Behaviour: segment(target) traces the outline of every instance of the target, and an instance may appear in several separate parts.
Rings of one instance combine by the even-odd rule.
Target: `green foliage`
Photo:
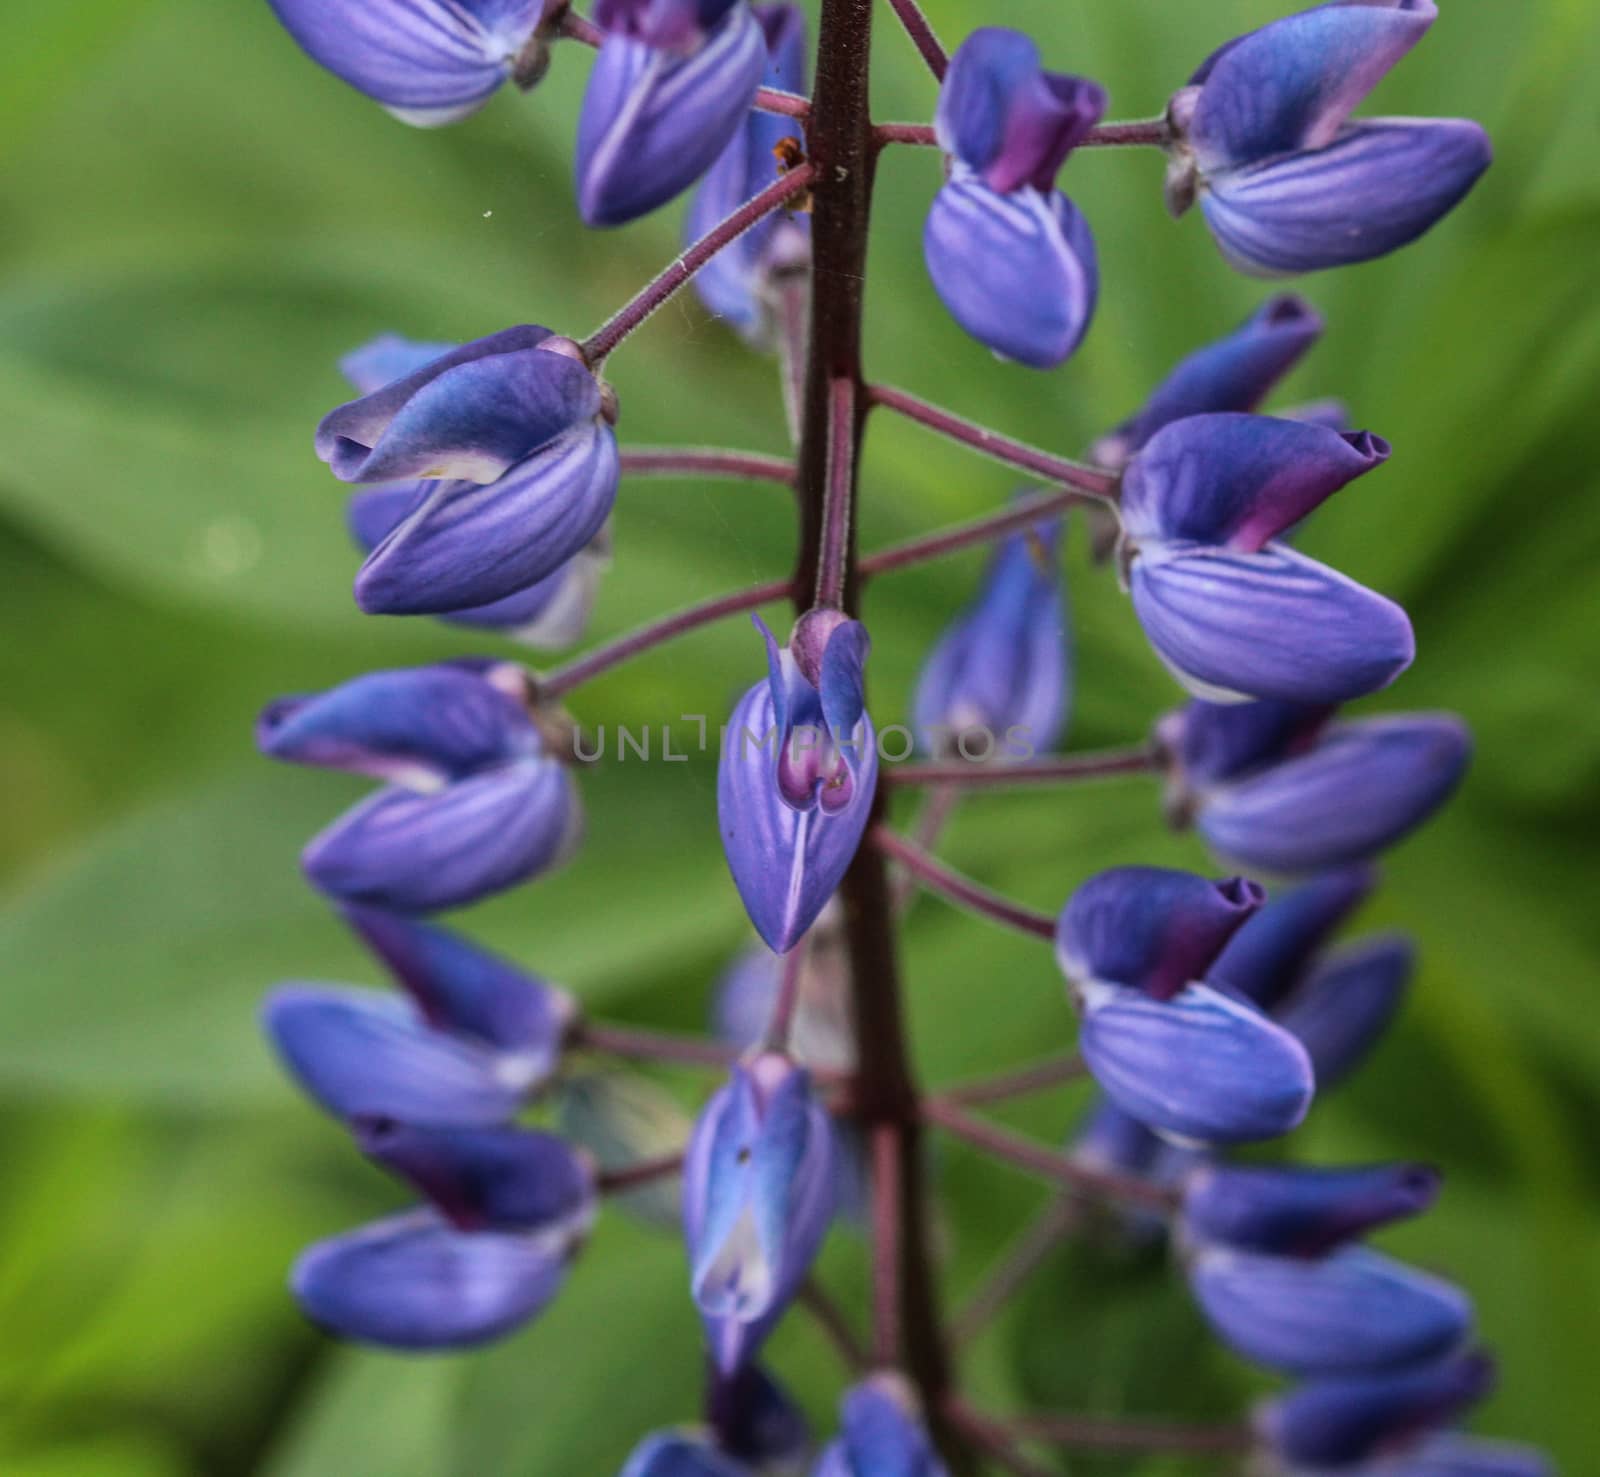
[[[259,0],[12,0],[0,18],[0,616],[0,876],[10,896],[0,935],[0,1467],[21,1477],[328,1476],[522,1477],[611,1471],[641,1428],[694,1416],[697,1342],[674,1240],[612,1217],[546,1320],[494,1352],[461,1360],[398,1360],[329,1348],[301,1327],[280,1286],[294,1248],[377,1210],[377,1182],[277,1076],[255,1034],[255,1001],[277,978],[376,978],[297,877],[297,849],[357,786],[258,762],[249,723],[266,696],[462,649],[450,631],[356,615],[338,490],[309,454],[309,427],[341,394],[334,357],[379,329],[464,339],[527,317],[583,332],[675,250],[678,213],[599,239],[577,227],[567,169],[585,55],[563,48],[542,91],[440,133],[408,131],[304,61]],[[1304,285],[1332,326],[1286,398],[1337,392],[1399,448],[1392,465],[1320,514],[1306,544],[1412,607],[1422,655],[1384,707],[1458,707],[1480,736],[1474,776],[1448,818],[1396,856],[1370,921],[1414,930],[1427,963],[1410,1011],[1369,1072],[1321,1107],[1295,1150],[1309,1157],[1433,1156],[1450,1174],[1444,1205],[1394,1244],[1472,1285],[1506,1376],[1484,1428],[1548,1442],[1577,1467],[1590,1449],[1582,1376],[1600,1284],[1591,1142],[1600,1107],[1600,1016],[1587,1006],[1597,936],[1586,870],[1600,813],[1600,627],[1591,588],[1600,531],[1600,301],[1592,287],[1600,234],[1589,89],[1600,29],[1584,0],[1457,0],[1375,105],[1483,117],[1502,157],[1480,194],[1430,238],[1398,258]],[[1100,237],[1106,297],[1085,351],[1056,376],[994,364],[938,311],[916,244],[937,161],[909,149],[883,165],[868,308],[873,372],[1066,452],[1130,409],[1175,355],[1234,324],[1264,292],[1225,269],[1197,222],[1165,220],[1155,158],[1100,152],[1073,162],[1068,182]],[[568,870],[473,916],[484,937],[619,1014],[690,1027],[744,927],[717,850],[709,765],[612,764],[583,778],[591,839]],[[1056,1261],[971,1356],[982,1397],[1175,1415],[1242,1398],[1256,1382],[1200,1336],[1162,1273],[1076,1255]],[[1046,954],[921,902],[906,950],[919,1061],[933,1082],[1040,1055],[1065,1041],[1070,1022]],[[785,567],[793,528],[772,488],[649,483],[625,488],[595,634]],[[950,831],[956,862],[1042,908],[1115,860],[1201,860],[1192,841],[1163,833],[1149,786],[1134,779],[1057,797],[974,801]],[[624,439],[783,447],[774,382],[684,295],[616,358]],[[1151,114],[1217,40],[1289,8],[1286,1],[1010,0],[1005,21],[1035,30],[1053,62],[1106,79],[1121,117]],[[1174,695],[1107,576],[1087,567],[1080,529],[1071,556],[1080,663],[1074,744],[1133,739]],[[737,621],[599,682],[578,704],[591,725],[717,719],[761,666],[753,634]],[[1007,475],[887,422],[872,433],[861,516],[871,544],[993,507],[1011,488]],[[976,568],[972,557],[899,576],[872,596],[874,707],[883,722],[902,711],[921,653]],[[949,1281],[959,1297],[1038,1199],[1029,1185],[942,1147]],[[932,89],[888,23],[879,42],[883,117],[926,117]],[[816,1334],[796,1326],[777,1341],[777,1363],[825,1419],[835,1381]],[[979,0],[929,1],[949,37],[994,17]],[[1076,1102],[1064,1094],[1030,1106],[1018,1123],[1056,1137]],[[857,1289],[861,1247],[840,1232],[827,1274]]]

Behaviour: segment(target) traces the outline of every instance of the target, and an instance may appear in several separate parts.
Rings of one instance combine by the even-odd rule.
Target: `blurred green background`
[[[673,253],[679,210],[600,239],[578,229],[567,169],[587,54],[563,47],[546,86],[442,132],[408,130],[304,60],[259,0],[7,0],[0,25],[0,884],[0,1466],[11,1477],[344,1477],[536,1477],[611,1473],[638,1432],[695,1410],[694,1330],[675,1241],[610,1217],[548,1318],[492,1353],[452,1360],[386,1358],[333,1347],[303,1326],[282,1288],[295,1249],[396,1203],[396,1196],[280,1078],[256,1034],[257,1000],[279,978],[377,979],[297,876],[297,848],[361,786],[259,761],[249,733],[266,697],[464,649],[443,627],[358,616],[339,490],[310,454],[311,426],[342,395],[335,356],[380,330],[463,340],[527,318],[581,334]],[[1377,705],[1463,710],[1481,745],[1470,782],[1445,819],[1396,853],[1364,922],[1413,929],[1426,963],[1405,1017],[1364,1075],[1320,1107],[1294,1147],[1306,1157],[1424,1156],[1449,1170],[1440,1209],[1390,1242],[1473,1287],[1505,1380],[1481,1427],[1549,1444],[1574,1473],[1593,1470],[1592,1388],[1600,1291],[1600,1014],[1594,1003],[1594,840],[1600,792],[1600,608],[1592,593],[1600,536],[1600,197],[1594,0],[1451,0],[1434,32],[1373,100],[1377,111],[1473,114],[1496,135],[1498,166],[1455,218],[1398,258],[1303,284],[1331,325],[1287,397],[1338,394],[1398,448],[1392,464],[1320,513],[1305,546],[1407,603],[1420,635],[1417,668]],[[1106,283],[1096,331],[1065,371],[1045,376],[995,364],[939,311],[919,260],[919,223],[938,176],[928,152],[885,159],[869,296],[871,371],[1049,446],[1070,451],[1131,409],[1177,354],[1233,326],[1267,290],[1226,270],[1197,221],[1164,217],[1157,156],[1100,152],[1074,160],[1065,181],[1096,226]],[[567,872],[477,911],[473,929],[616,1015],[691,1027],[745,926],[718,852],[708,765],[611,765],[585,777],[590,841]],[[1165,1273],[1063,1256],[970,1361],[981,1399],[1105,1411],[1227,1413],[1258,1383],[1208,1342]],[[1070,1022],[1048,954],[924,902],[908,929],[916,1049],[933,1082],[1041,1054],[1069,1040]],[[793,529],[773,489],[653,482],[624,487],[595,634],[785,568]],[[1288,0],[929,0],[946,38],[996,19],[1033,29],[1051,63],[1104,79],[1117,117],[1150,115],[1219,40],[1289,9]],[[998,886],[1051,908],[1085,875],[1117,860],[1204,862],[1193,841],[1166,837],[1146,781],[970,804],[950,833],[953,859]],[[684,293],[614,360],[625,440],[784,448],[775,381]],[[1069,555],[1080,646],[1075,746],[1135,739],[1176,696],[1107,576],[1086,568],[1081,530]],[[995,506],[1011,489],[1005,473],[887,422],[872,433],[862,514],[869,546]],[[719,714],[762,667],[754,636],[736,621],[586,689],[575,707],[589,725]],[[893,578],[871,593],[874,707],[882,723],[902,712],[921,653],[977,571],[968,557]],[[942,1155],[949,1284],[967,1287],[1040,1192],[951,1150]],[[888,22],[879,39],[882,117],[927,118],[933,90]],[[776,1362],[825,1417],[837,1376],[815,1335],[797,1326],[777,1341]],[[827,1262],[841,1288],[860,1283],[860,1247],[838,1233]],[[1059,1135],[1076,1106],[1064,1093],[1015,1118]]]

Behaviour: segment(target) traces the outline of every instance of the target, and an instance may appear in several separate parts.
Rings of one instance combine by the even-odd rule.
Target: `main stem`
[[[859,464],[866,400],[862,361],[863,296],[875,157],[869,101],[870,47],[874,0],[822,0],[815,89],[807,152],[813,171],[811,335],[806,373],[797,482],[801,535],[796,580],[797,610],[808,604],[823,563],[831,462],[837,474],[837,449],[830,457],[830,425],[842,382],[851,387],[850,482]],[[934,1435],[952,1469],[963,1477],[977,1469],[971,1446],[945,1417],[951,1376],[935,1289],[926,1205],[919,1105],[903,1016],[892,897],[885,862],[876,848],[861,846],[839,889],[852,982],[852,1013],[860,1066],[856,1109],[870,1135],[883,1135],[894,1155],[898,1284],[894,1300],[904,1369],[919,1390]],[[849,498],[839,602],[847,614],[860,615],[856,514],[859,498]],[[873,805],[881,815],[885,791],[880,789]]]

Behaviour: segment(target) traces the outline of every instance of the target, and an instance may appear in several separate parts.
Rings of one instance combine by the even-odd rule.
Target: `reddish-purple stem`
[[[1004,1425],[980,1414],[957,1398],[952,1398],[947,1407],[948,1418],[996,1463],[1016,1477],[1055,1477],[1055,1470],[1036,1462],[1019,1449],[1014,1439]]]
[[[1170,128],[1165,118],[1101,124],[1091,129],[1075,147],[1167,146],[1172,138]],[[936,129],[931,125],[891,122],[875,125],[875,136],[880,145],[894,143],[925,147],[938,147]]]
[[[985,764],[954,762],[933,762],[892,766],[884,770],[884,778],[896,785],[924,785],[970,789],[993,789],[1060,784],[1123,775],[1155,772],[1158,768],[1157,753],[1147,745],[1134,748],[1080,754],[1008,764]]]
[[[731,1064],[739,1054],[736,1049],[709,1038],[586,1021],[577,1026],[571,1045],[626,1059],[722,1069]]]
[[[928,66],[935,79],[943,83],[949,64],[948,54],[915,0],[888,0],[903,28]]]
[[[903,866],[927,888],[951,902],[991,921],[1035,937],[1054,940],[1056,922],[1050,917],[1003,897],[948,867],[904,837],[879,823],[870,834],[871,842],[886,855]]]
[[[798,1005],[807,947],[807,939],[801,938],[782,958],[779,987],[766,1032],[766,1044],[773,1050],[784,1050],[789,1042],[795,1013]]]
[[[1015,1295],[1049,1256],[1082,1221],[1081,1205],[1068,1195],[1053,1199],[1013,1242],[949,1325],[952,1344],[957,1347],[972,1342]]]
[[[811,163],[802,163],[767,187],[700,238],[580,346],[585,359],[592,368],[598,369],[611,352],[689,281],[695,273],[727,245],[809,186],[815,172]]]
[[[873,1354],[877,1364],[890,1367],[900,1362],[900,1330],[901,1326],[899,1262],[902,1239],[901,1213],[903,1196],[900,1181],[900,1148],[896,1128],[892,1124],[878,1123],[871,1129]]]
[[[1048,453],[973,423],[889,385],[873,384],[867,389],[871,403],[894,411],[942,435],[959,442],[996,461],[1026,470],[1047,480],[1074,488],[1100,502],[1114,499],[1118,482],[1115,474]]]
[[[941,1095],[948,1102],[966,1106],[973,1106],[1003,1101],[1041,1091],[1068,1082],[1080,1080],[1088,1070],[1080,1057],[1075,1052],[1044,1060],[1012,1071],[990,1076],[945,1090]]]
[[[683,1150],[618,1168],[601,1170],[596,1177],[597,1187],[602,1194],[625,1192],[677,1174],[681,1171],[684,1160]]]
[[[1092,1169],[1076,1162],[1066,1155],[1004,1127],[970,1113],[958,1105],[935,1095],[923,1099],[922,1112],[925,1120],[997,1158],[1075,1192],[1131,1204],[1167,1213],[1174,1209],[1177,1197],[1170,1190],[1141,1178]]]
[[[793,583],[785,578],[740,590],[694,605],[641,627],[551,670],[536,682],[536,698],[541,703],[550,702],[632,658],[694,630],[728,616],[753,610],[766,603],[791,598]]]
[[[623,450],[619,456],[622,476],[699,476],[770,482],[792,485],[796,473],[792,461],[762,454],[720,448],[678,447],[646,447]]]
[[[850,377],[840,377],[831,382],[829,393],[829,432],[827,478],[815,599],[816,606],[837,608],[842,602],[847,574],[850,537],[853,525],[851,504],[855,479],[857,436],[857,403],[855,382]]]
[[[978,544],[987,543],[1085,502],[1086,495],[1076,490],[1037,494],[1015,500],[1002,510],[947,529],[921,536],[862,557],[857,566],[861,577],[873,576],[936,559]]]

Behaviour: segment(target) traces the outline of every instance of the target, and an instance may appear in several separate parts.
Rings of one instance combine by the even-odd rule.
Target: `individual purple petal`
[[[1243,703],[1212,703],[1194,699],[1178,712],[1163,720],[1157,731],[1160,741],[1176,760],[1185,787],[1229,779],[1266,764],[1310,750],[1335,710],[1335,704],[1307,705],[1268,700]]]
[[[709,1421],[716,1432],[721,1451],[760,1472],[800,1472],[812,1447],[809,1422],[791,1396],[758,1364],[745,1365],[728,1376],[713,1370],[707,1400]]]
[[[535,1230],[554,1224],[586,1229],[597,1205],[593,1162],[579,1156],[559,1137],[514,1126],[418,1126],[383,1117],[359,1117],[352,1127],[361,1152],[418,1190],[460,1230]]]
[[[822,911],[854,857],[869,818],[878,765],[875,730],[865,713],[850,737],[853,752],[822,733],[821,698],[800,673],[792,655],[783,650],[772,675],[746,692],[729,719],[719,760],[717,811],[728,863],[746,909],[762,938],[777,952],[787,952]],[[789,711],[789,692],[815,708],[797,715]],[[812,727],[808,735],[791,731],[796,722]]]
[[[780,1054],[769,1052],[734,1068],[730,1083],[717,1093],[702,1112],[690,1142],[684,1170],[684,1231],[690,1255],[692,1293],[704,1319],[714,1364],[727,1375],[751,1358],[794,1296],[811,1265],[833,1215],[835,1183],[831,1127],[825,1110],[812,1098],[807,1074]]]
[[[1206,984],[1191,984],[1167,1001],[1123,985],[1093,983],[1077,991],[1083,1018],[1079,1044],[1086,1063],[1105,1094],[1131,1118],[1185,1142],[1240,1143],[1278,1137],[1299,1125],[1309,1108],[1314,1086],[1311,1063],[1297,1039],[1238,998]]]
[[[309,1318],[338,1337],[391,1348],[416,1350],[470,1347],[501,1337],[535,1316],[554,1296],[564,1279],[572,1247],[571,1236],[562,1230],[539,1233],[460,1232],[427,1211],[394,1217],[313,1246],[298,1259],[291,1275],[291,1288]]]
[[[1203,976],[1228,940],[1265,902],[1265,893],[1243,877],[1212,881],[1185,872],[1151,867],[1122,867],[1102,872],[1079,887],[1064,906],[1057,924],[1057,951],[1060,968],[1076,988],[1098,981],[1134,988],[1158,999],[1169,999]]]
[[[947,1477],[947,1471],[930,1439],[914,1395],[904,1379],[894,1374],[877,1373],[848,1390],[841,1404],[841,1438],[825,1452],[814,1477]]]
[[[1358,864],[1330,870],[1301,886],[1270,898],[1265,907],[1231,938],[1206,974],[1211,981],[1233,988],[1264,1010],[1271,1010],[1298,984],[1316,953],[1336,929],[1368,896],[1377,880],[1371,867]]]
[[[1279,1372],[1304,1376],[1353,1374],[1400,1368],[1443,1356],[1461,1345],[1472,1329],[1472,1304],[1457,1288],[1362,1247],[1345,1247],[1316,1259],[1271,1256],[1209,1245],[1191,1256],[1187,1270],[1191,1291],[1214,1331],[1241,1356]]]
[[[1363,941],[1337,953],[1314,971],[1277,1014],[1278,1022],[1301,1041],[1313,1062],[1319,1087],[1325,1092],[1346,1078],[1369,1054],[1396,1015],[1415,967],[1415,953],[1409,939],[1392,934]]]
[[[951,59],[941,90],[935,125],[941,148],[978,174],[991,189],[1005,194],[1028,186],[1047,193],[1066,158],[1103,116],[1107,100],[1104,90],[1091,80],[1044,71],[1036,44],[1020,31],[988,26],[972,32]]]
[[[1391,1460],[1382,1461],[1368,1470],[1365,1477],[1555,1477],[1555,1468],[1543,1453],[1529,1447],[1444,1435],[1428,1440],[1422,1448],[1406,1452]]]
[[[1268,698],[1311,705],[1339,703],[1377,691],[1394,680],[1414,660],[1415,642],[1409,619],[1399,606],[1343,575],[1276,542],[1254,553],[1236,553],[1198,544],[1162,546],[1158,558],[1149,547],[1133,562],[1129,580],[1135,609],[1148,638],[1171,671],[1193,695],[1215,701]]]
[[[1388,443],[1368,432],[1339,433],[1306,423],[1248,414],[1216,413],[1191,416],[1159,429],[1127,467],[1120,504],[1124,526],[1132,543],[1195,542],[1250,554],[1292,525],[1349,482],[1383,464],[1391,452]]]
[[[257,745],[270,757],[292,762],[352,771],[413,788],[430,789],[488,766],[537,753],[538,739],[526,710],[495,684],[460,666],[441,665],[366,674],[317,695],[280,698],[266,706],[257,722]]]
[[[372,1117],[398,1119],[411,1123],[466,1126],[504,1123],[516,1115],[538,1080],[517,1061],[470,1040],[431,1029],[404,1001],[373,991],[313,985],[283,985],[273,991],[263,1007],[263,1023],[280,1056],[302,1087],[329,1111],[342,1118]]]
[[[377,337],[341,358],[338,366],[341,373],[362,396],[370,395],[399,380],[414,374],[461,347],[455,343],[411,340],[397,334],[389,333]]]
[[[558,572],[598,536],[614,506],[620,470],[616,439],[609,425],[592,422],[564,434],[493,482],[443,481],[372,551],[356,579],[356,599],[364,611],[377,614],[455,613],[521,595],[537,582]]]
[[[311,58],[404,121],[419,126],[438,126],[464,117],[479,109],[510,74],[515,60],[533,35],[544,11],[544,0],[269,0],[280,21]]]
[[[1314,1257],[1375,1228],[1421,1213],[1435,1202],[1441,1181],[1438,1172],[1426,1165],[1399,1163],[1346,1169],[1210,1164],[1193,1171],[1184,1185],[1182,1208],[1184,1232],[1190,1240],[1282,1256]]]
[[[1377,718],[1336,724],[1327,729],[1311,750],[1205,793],[1196,825],[1215,851],[1242,865],[1280,873],[1301,873],[1369,858],[1397,842],[1433,814],[1458,787],[1471,755],[1470,735],[1459,719],[1446,713]]]
[[[799,211],[780,211],[757,223],[718,252],[692,279],[696,293],[713,313],[727,320],[753,346],[766,347],[770,334],[769,277],[778,272],[800,273],[809,258],[810,217]],[[797,139],[801,132],[798,120],[753,109],[696,189],[685,220],[684,244],[692,244],[779,178],[778,151],[786,139]],[[776,3],[751,7],[764,34],[768,55],[764,85],[800,94],[806,87],[806,17],[796,4]]]
[[[510,1053],[544,1080],[550,1075],[578,1009],[572,997],[506,961],[442,929],[376,908],[353,905],[341,909],[346,919],[409,995],[435,1029],[464,1032]]]
[[[1206,221],[1224,256],[1239,270],[1257,276],[1285,276],[1364,262],[1396,250],[1424,234],[1463,199],[1492,162],[1492,148],[1483,128],[1470,120],[1393,118],[1369,121],[1350,127],[1325,149],[1264,160],[1215,177],[1200,200]]]
[[[718,1452],[706,1438],[677,1433],[659,1433],[647,1437],[631,1454],[619,1477],[750,1477],[748,1469]]]
[[[1096,444],[1091,456],[1098,465],[1121,467],[1163,427],[1185,418],[1218,412],[1253,412],[1276,384],[1321,337],[1325,326],[1322,317],[1305,299],[1290,293],[1271,297],[1232,334],[1185,357],[1137,413]]]
[[[1209,172],[1295,150],[1317,150],[1332,142],[1357,106],[1422,37],[1438,14],[1435,0],[1354,0],[1324,5],[1275,21],[1229,44],[1209,59],[1192,80],[1201,86],[1187,132],[1202,169]]]
[[[1342,1466],[1368,1460],[1449,1422],[1485,1396],[1495,1384],[1494,1362],[1479,1352],[1401,1372],[1321,1379],[1302,1386],[1258,1409],[1256,1429],[1286,1463],[1316,1469]]]
[[[592,72],[580,115],[575,170],[579,213],[593,227],[617,226],[643,216],[677,195],[707,171],[742,127],[768,63],[765,33],[744,0],[737,0],[701,35],[670,41],[641,39],[636,30],[609,29]],[[602,27],[609,12],[627,8],[616,5],[600,12]]]
[[[604,528],[590,543],[552,573],[518,591],[484,605],[441,613],[440,618],[452,624],[495,631],[507,638],[537,649],[563,649],[580,638],[589,620],[598,591],[600,577],[609,564],[609,536]],[[356,544],[369,554],[427,500],[434,489],[433,483],[414,482],[377,487],[353,494],[346,507],[347,525]]]
[[[924,254],[930,277],[945,306],[968,333],[1002,357],[1041,369],[1062,364],[1081,343],[1095,311],[1099,288],[1097,255],[1092,234],[1083,214],[1063,194],[1026,187],[1005,195],[960,164],[935,198],[924,230]]]
[[[483,772],[429,795],[389,787],[359,804],[311,841],[301,858],[308,876],[322,891],[345,902],[370,904],[404,913],[429,913],[471,902],[519,883],[559,863],[571,851],[581,827],[581,811],[575,787],[565,767],[553,761],[534,758]]]
[[[487,484],[573,429],[593,423],[602,411],[597,380],[575,353],[559,351],[548,329],[521,325],[462,346],[324,417],[316,432],[316,452],[342,481],[373,483],[409,478],[454,479]]]
[[[1070,685],[1071,647],[1059,566],[1060,522],[1053,520],[1004,540],[993,553],[978,596],[946,629],[924,664],[914,698],[913,721],[920,745],[935,752],[946,751],[972,730],[988,735],[988,750],[1003,758],[1025,746],[1027,753],[1048,753],[1057,746],[1065,729]]]

